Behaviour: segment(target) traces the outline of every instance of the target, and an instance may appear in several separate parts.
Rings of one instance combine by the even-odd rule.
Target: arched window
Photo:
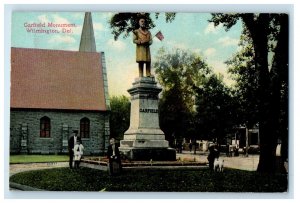
[[[85,117],[86,118],[82,118],[80,121],[80,134],[81,138],[89,138],[90,128],[90,121],[89,119]]]
[[[46,137],[44,138],[50,137],[51,125],[50,118],[46,116],[45,116],[41,118],[40,121],[40,137]]]

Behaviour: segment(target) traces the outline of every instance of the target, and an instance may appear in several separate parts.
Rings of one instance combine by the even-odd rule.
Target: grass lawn
[[[108,175],[106,171],[102,171],[83,167],[77,170],[72,170],[68,168],[63,168],[49,169],[19,173],[10,177],[10,181],[21,184],[50,191],[99,191],[103,190],[108,191],[140,191],[142,192],[151,191],[172,192],[170,191],[191,192],[283,192],[287,191],[287,176],[282,174],[272,175],[261,175],[255,172],[227,169],[222,173],[213,173],[207,169],[187,170],[178,169],[174,170],[147,170],[125,171],[120,175],[112,177]]]
[[[23,163],[44,162],[64,162],[69,160],[68,155],[10,155],[10,164]]]

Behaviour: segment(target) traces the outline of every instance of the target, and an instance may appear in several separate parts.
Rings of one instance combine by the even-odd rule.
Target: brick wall
[[[71,135],[72,130],[76,129],[80,131],[80,120],[86,116],[90,121],[90,138],[83,138],[82,141],[85,148],[84,155],[97,154],[101,154],[106,151],[109,137],[109,129],[106,128],[109,119],[108,115],[103,112],[59,111],[41,110],[19,110],[11,109],[10,122],[10,153],[19,153],[40,154],[54,154],[67,153],[67,140]],[[51,138],[44,138],[40,137],[40,119],[45,116],[49,117],[51,120]]]

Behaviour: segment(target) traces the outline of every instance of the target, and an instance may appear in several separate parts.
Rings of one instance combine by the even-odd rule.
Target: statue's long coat
[[[150,46],[152,43],[152,38],[151,33],[147,30],[144,31],[140,29],[137,29],[133,31],[133,41],[136,45],[137,43],[136,50],[136,62],[151,62]],[[140,40],[144,41],[144,43],[140,44],[139,43]]]

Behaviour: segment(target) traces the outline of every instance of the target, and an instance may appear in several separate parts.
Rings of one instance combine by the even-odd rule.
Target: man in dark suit
[[[108,146],[107,157],[109,160],[109,172],[111,175],[115,175],[120,173],[121,171],[121,164],[120,153],[118,148],[118,144],[115,143],[115,139],[113,138],[111,138],[110,141],[110,145]]]
[[[78,130],[74,130],[72,131],[72,135],[69,139],[68,142],[69,158],[69,166],[71,170],[73,168],[73,164],[74,150],[74,146],[78,140],[79,141],[81,142],[81,138],[79,137],[78,136]]]

